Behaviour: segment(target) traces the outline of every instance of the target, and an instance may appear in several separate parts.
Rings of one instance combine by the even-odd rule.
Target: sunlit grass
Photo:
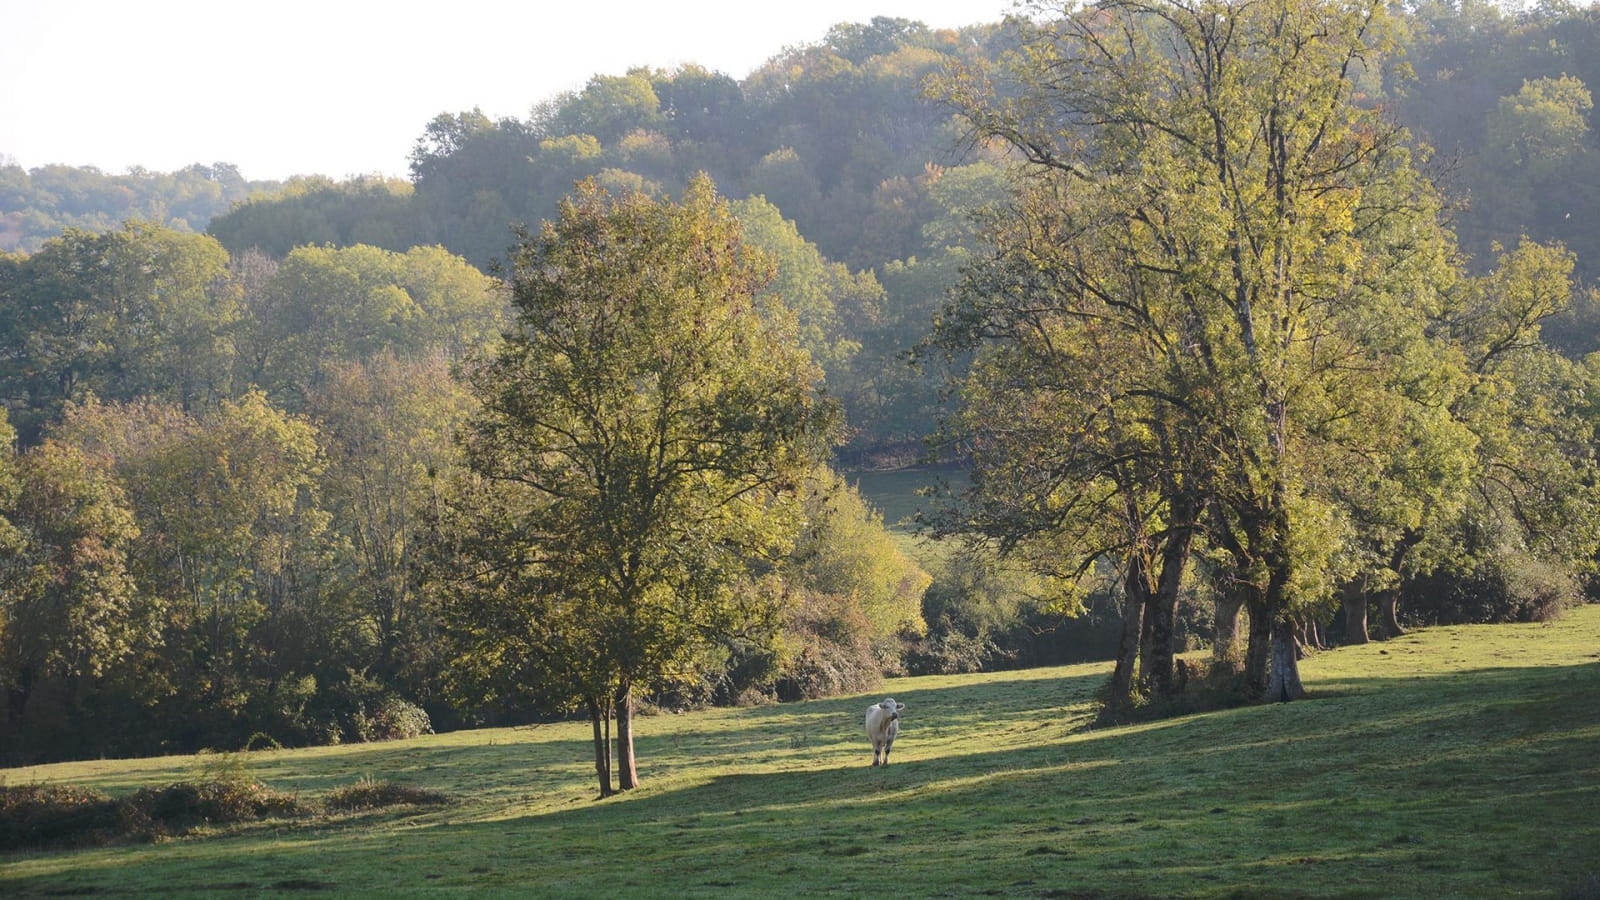
[[[746,709],[721,709],[643,720],[639,743],[645,787],[621,797],[596,802],[586,723],[463,732],[392,743],[249,753],[247,771],[274,789],[317,800],[364,777],[442,792],[453,802],[258,825],[154,845],[0,856],[0,896],[95,895],[261,896],[320,890],[344,896],[446,895],[572,897],[746,896],[1289,897],[1556,897],[1600,868],[1600,609],[1591,605],[1549,625],[1441,628],[1306,659],[1302,671],[1313,698],[1301,703],[1236,709],[1107,729],[1092,728],[1092,697],[1107,674],[1103,665],[894,680],[876,695]],[[119,794],[190,778],[203,764],[193,756],[0,770],[7,783],[72,782]],[[908,704],[893,766],[874,770],[859,720],[866,704],[884,694]]]

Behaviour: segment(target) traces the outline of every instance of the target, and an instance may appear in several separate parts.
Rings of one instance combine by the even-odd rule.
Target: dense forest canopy
[[[930,444],[974,473],[967,505],[934,529],[993,541],[908,554],[848,482],[824,465],[784,479],[806,527],[778,541],[787,553],[727,566],[734,596],[774,611],[761,633],[698,642],[644,700],[665,705],[808,696],[863,687],[884,672],[966,670],[1118,653],[1121,704],[1182,688],[1170,650],[1184,642],[1212,642],[1220,665],[1246,665],[1255,693],[1294,693],[1291,654],[1323,641],[1398,634],[1403,620],[1523,618],[1548,614],[1582,594],[1595,563],[1594,436],[1600,341],[1600,146],[1590,85],[1600,83],[1600,10],[1552,1],[1521,11],[1468,0],[1377,12],[1340,64],[1241,55],[1242,66],[1295,68],[1304,96],[1267,96],[1259,76],[1191,109],[1161,92],[1194,74],[1160,57],[1120,59],[1118,107],[1100,109],[1048,77],[1116,20],[1136,47],[1167,9],[1194,11],[1200,48],[1211,4],[1128,3],[1089,10],[1036,7],[1028,17],[943,31],[889,17],[847,24],[783,51],[740,80],[696,65],[601,74],[517,118],[447,110],[422,126],[408,177],[250,182],[226,163],[162,173],[0,165],[0,394],[7,451],[0,460],[0,678],[8,720],[0,760],[241,745],[258,733],[286,743],[368,739],[478,721],[517,721],[617,700],[617,689],[509,687],[461,660],[491,642],[460,617],[466,607],[506,626],[526,608],[459,589],[458,571],[518,506],[485,487],[458,436],[485,419],[483,382],[518,315],[510,274],[583,181],[594,197],[715,198],[714,242],[761,259],[755,305],[781,312],[788,341],[844,416],[836,467],[890,469],[923,459]],[[1328,130],[1307,154],[1341,177],[1252,169],[1301,136],[1240,156],[1235,169],[1305,190],[1268,217],[1251,200],[1220,226],[1198,173],[1216,161],[1139,133],[1132,110],[1157,110],[1174,123],[1203,107],[1245,134],[1266,134],[1285,107]],[[1281,298],[1282,357],[1260,367],[1251,313],[1205,311],[1160,272],[1216,294]],[[1283,265],[1225,272],[1218,228],[1276,235]],[[1074,330],[1104,297],[1145,297],[1144,330]],[[1180,332],[1217,370],[1254,371],[1253,383],[1173,362],[1156,379],[1154,346]],[[1357,366],[1296,353],[1307,332]],[[1289,301],[1326,291],[1339,302],[1315,311]],[[1158,398],[1203,396],[1229,417]],[[1244,447],[1228,461],[1196,447]],[[1248,653],[1233,628],[1259,630]],[[1249,324],[1237,347],[1218,336]]]

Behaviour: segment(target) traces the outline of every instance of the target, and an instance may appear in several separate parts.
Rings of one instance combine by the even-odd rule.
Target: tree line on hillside
[[[519,120],[441,114],[417,143],[411,181],[298,179],[210,221],[208,236],[138,221],[107,231],[73,229],[0,262],[0,388],[17,448],[0,462],[0,541],[6,542],[0,645],[10,759],[350,739],[541,715],[588,714],[602,792],[638,783],[629,738],[638,707],[818,695],[863,687],[880,675],[1059,661],[1092,633],[1117,660],[1107,708],[1118,716],[1185,690],[1177,651],[1210,641],[1217,685],[1255,699],[1298,697],[1297,656],[1320,644],[1400,633],[1403,620],[1541,618],[1580,598],[1596,563],[1595,374],[1590,230],[1550,204],[1595,164],[1584,43],[1600,26],[1594,11],[1549,4],[1515,17],[1488,6],[1140,1],[1099,4],[949,32],[894,18],[833,28],[822,42],[785,51],[742,82],[695,67],[598,77]],[[927,438],[971,476],[926,526],[960,545],[913,562],[843,480],[818,461],[825,434],[845,440],[835,461],[907,461]],[[659,389],[669,374],[709,397],[685,432]],[[689,355],[706,328],[758,353]],[[728,427],[711,461],[673,455]],[[657,479],[669,457],[694,477]]]
[[[372,739],[479,721],[513,722],[572,711],[548,684],[512,691],[477,690],[456,661],[472,643],[444,602],[461,595],[459,567],[439,565],[486,525],[465,515],[482,480],[460,438],[486,401],[460,374],[491,359],[512,319],[505,286],[440,248],[302,247],[277,260],[252,252],[233,258],[214,239],[140,222],[110,233],[68,232],[30,255],[0,256],[0,390],[8,409],[0,467],[0,679],[6,698],[0,753],[7,762],[242,746],[254,739],[293,744]],[[769,628],[735,647],[717,644],[673,660],[672,679],[623,696],[670,705],[766,696],[810,696],[865,685],[922,629],[920,601],[928,576],[899,550],[857,494],[818,461],[784,477],[806,531],[774,543],[765,557]],[[762,308],[782,309],[775,293],[761,291]]]
[[[112,231],[131,218],[154,222],[182,231],[202,231],[213,220],[253,195],[277,192],[281,186],[273,181],[247,181],[234,164],[218,162],[212,165],[195,164],[168,174],[135,168],[119,175],[107,174],[95,168],[52,164],[28,170],[0,156],[0,252],[35,252],[49,239],[69,229]]]
[[[936,373],[916,374],[899,365],[898,354],[919,338],[972,235],[965,218],[971,209],[1001,196],[989,166],[1004,156],[986,143],[975,144],[954,109],[922,94],[925,78],[955,63],[994,61],[1019,47],[1016,25],[1000,23],[937,31],[912,20],[881,18],[833,27],[821,40],[788,48],[741,80],[696,66],[595,75],[583,89],[538,103],[525,118],[492,119],[475,110],[443,113],[427,124],[413,151],[411,179],[300,177],[281,185],[242,182],[224,165],[116,177],[64,167],[1,169],[0,215],[37,221],[25,243],[0,242],[0,248],[32,250],[64,226],[109,229],[132,214],[176,227],[206,228],[236,256],[252,248],[278,258],[306,244],[370,245],[396,251],[438,243],[482,268],[507,257],[514,222],[530,226],[551,215],[577,179],[594,176],[611,189],[680,192],[697,172],[706,171],[730,198],[763,197],[827,258],[876,281],[884,293],[874,317],[853,323],[859,396],[846,403],[852,432],[845,454],[856,461],[904,459],[941,408]],[[1553,1],[1514,13],[1489,0],[1419,2],[1405,6],[1388,65],[1398,77],[1367,78],[1363,98],[1384,104],[1419,143],[1417,165],[1439,184],[1459,245],[1479,271],[1493,264],[1495,245],[1514,248],[1524,235],[1575,251],[1576,302],[1544,324],[1545,339],[1574,359],[1594,349],[1600,334],[1600,304],[1593,299],[1600,235],[1591,215],[1600,174],[1590,88],[1600,76],[1600,11]],[[220,193],[204,213],[192,208],[193,184]],[[128,195],[153,190],[159,195],[130,205]]]
[[[1020,46],[1016,22],[934,30],[910,20],[883,17],[834,27],[820,40],[788,48],[741,80],[696,66],[595,75],[583,89],[539,102],[525,118],[492,119],[475,110],[443,113],[427,124],[413,149],[411,179],[300,177],[281,185],[243,183],[228,166],[197,166],[172,175],[106,176],[92,170],[3,168],[0,213],[40,220],[25,244],[0,242],[0,248],[31,250],[62,226],[108,229],[132,214],[176,227],[205,228],[236,256],[253,248],[276,258],[307,244],[372,245],[397,252],[436,243],[484,268],[507,257],[514,223],[530,226],[550,216],[576,180],[592,176],[611,189],[675,194],[704,170],[729,198],[763,198],[825,257],[882,290],[846,328],[841,351],[859,343],[848,378],[830,367],[827,384],[844,398],[851,431],[843,456],[858,463],[908,460],[940,411],[939,372],[917,373],[900,364],[900,354],[920,338],[964,254],[975,246],[969,212],[1002,197],[996,168],[1006,154],[987,142],[975,142],[954,108],[923,95],[925,78],[951,65],[998,60]],[[1381,102],[1418,141],[1418,166],[1439,184],[1460,247],[1478,271],[1492,265],[1496,246],[1515,247],[1524,235],[1575,252],[1575,302],[1545,323],[1545,339],[1574,359],[1594,349],[1600,336],[1600,303],[1594,299],[1600,234],[1589,213],[1600,174],[1589,87],[1600,75],[1600,11],[1553,1],[1514,14],[1487,0],[1456,3],[1418,2],[1405,6],[1386,75],[1361,85],[1364,101]],[[208,190],[223,186],[208,215],[189,211],[196,181]],[[165,179],[180,185],[146,203],[129,205],[127,195],[156,188]]]

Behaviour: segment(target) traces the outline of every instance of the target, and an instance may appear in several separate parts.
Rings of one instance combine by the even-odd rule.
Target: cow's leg
[[[884,743],[882,765],[887,766],[889,762],[889,755],[892,748],[893,739],[892,737]]]

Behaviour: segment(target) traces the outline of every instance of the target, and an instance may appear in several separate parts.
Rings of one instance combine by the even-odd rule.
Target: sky
[[[429,4],[363,0],[0,0],[0,164],[93,166],[115,175],[137,165],[152,171],[173,171],[194,163],[233,163],[247,179],[283,179],[296,174],[405,176],[410,149],[433,116],[479,108],[492,118],[527,117],[534,104],[583,85],[592,75],[620,74],[637,65],[667,68],[690,62],[740,79],[787,46],[819,41],[834,23],[867,21],[877,15],[915,19],[937,28],[997,21],[1013,6],[1012,0],[617,0],[589,3],[570,0],[455,0]]]

